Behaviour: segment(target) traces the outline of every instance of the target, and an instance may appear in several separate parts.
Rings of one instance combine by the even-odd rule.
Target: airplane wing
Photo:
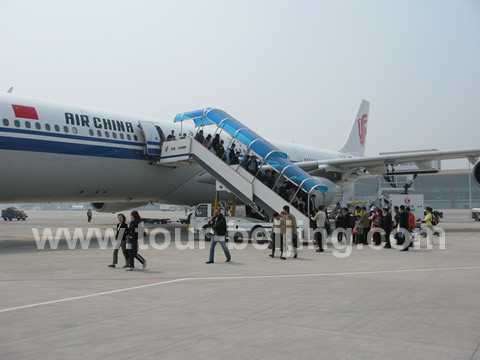
[[[389,165],[398,165],[406,163],[415,163],[421,166],[421,164],[429,161],[466,158],[474,165],[476,161],[480,156],[480,149],[466,150],[444,151],[433,150],[415,151],[396,153],[381,154],[377,156],[341,158],[326,160],[299,162],[295,164],[307,172],[314,172],[327,166],[333,167],[345,171],[350,169],[363,168],[373,173],[378,173],[380,169],[385,169]]]

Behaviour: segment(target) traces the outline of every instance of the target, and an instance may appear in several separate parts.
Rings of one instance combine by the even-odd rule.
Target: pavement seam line
[[[188,280],[185,278],[176,279],[167,281],[154,283],[152,284],[148,284],[127,288],[118,289],[109,291],[79,296],[61,299],[26,305],[10,308],[0,310],[0,314],[1,313],[29,308],[58,303],[88,298],[105,295],[134,290],[166,284]]]
[[[333,273],[290,274],[276,275],[259,275],[223,277],[188,277],[175,279],[166,281],[126,288],[91,294],[68,298],[37,303],[4,309],[0,310],[1,313],[47,305],[64,302],[111,294],[151,287],[183,281],[191,280],[227,280],[250,279],[263,279],[276,278],[299,277],[311,277],[334,276],[361,275],[366,275],[390,273],[398,273],[421,272],[436,271],[459,270],[465,270],[480,269],[480,266],[472,266],[468,267],[431,268],[415,269],[384,270],[374,271],[353,272]]]

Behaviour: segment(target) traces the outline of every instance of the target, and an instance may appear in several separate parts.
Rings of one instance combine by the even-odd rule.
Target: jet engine
[[[148,204],[148,202],[112,202],[110,203],[91,203],[91,206],[95,211],[103,213],[114,213],[118,212],[132,209],[140,207]]]
[[[477,186],[480,186],[480,160],[478,160],[473,167],[472,171],[472,175]]]

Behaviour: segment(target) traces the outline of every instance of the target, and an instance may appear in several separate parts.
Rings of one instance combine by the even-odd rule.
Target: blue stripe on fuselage
[[[98,145],[79,144],[74,142],[68,143],[49,140],[32,139],[16,137],[6,137],[0,135],[0,149],[7,150],[27,151],[36,152],[52,153],[72,155],[77,155],[102,157],[128,159],[147,160],[150,158],[144,154],[143,150],[130,149],[122,147],[114,147]],[[135,144],[129,143],[129,145],[137,145]]]
[[[118,144],[125,145],[130,145],[143,146],[145,143],[140,142],[106,139],[95,137],[94,138],[85,136],[76,135],[72,135],[60,133],[40,131],[23,129],[7,128],[0,128],[0,133],[3,132],[24,134],[46,136],[55,137],[69,139],[78,140],[93,141],[98,142]]]

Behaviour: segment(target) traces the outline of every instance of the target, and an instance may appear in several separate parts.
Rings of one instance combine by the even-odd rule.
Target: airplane
[[[0,167],[2,171],[0,178],[0,203],[87,202],[98,212],[116,212],[135,208],[151,202],[184,205],[193,205],[204,202],[211,202],[216,193],[214,178],[199,165],[171,167],[157,166],[153,160],[159,155],[166,134],[173,130],[177,134],[186,133],[192,136],[199,130],[192,124],[178,123],[82,106],[62,103],[9,93],[0,94]],[[290,160],[328,188],[323,200],[325,205],[333,204],[341,197],[343,188],[365,174],[395,175],[395,167],[407,163],[415,163],[417,168],[413,173],[436,171],[430,163],[436,160],[466,158],[473,164],[473,178],[480,185],[480,149],[449,151],[428,150],[365,156],[369,110],[370,102],[363,100],[346,141],[339,151],[324,150],[315,147],[274,140],[268,140],[275,146],[289,155]]]

